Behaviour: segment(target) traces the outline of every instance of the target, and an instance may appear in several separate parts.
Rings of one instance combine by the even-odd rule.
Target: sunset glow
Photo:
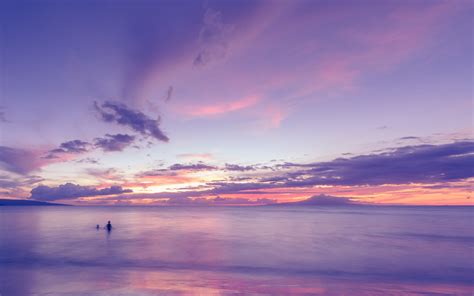
[[[48,2],[27,4],[6,1],[0,12],[1,32],[0,170],[1,198],[55,201],[71,204],[138,205],[251,205],[300,201],[323,194],[347,198],[365,204],[446,205],[471,205],[474,158],[472,130],[472,39],[472,6],[470,1],[377,1],[362,5],[315,1],[187,2],[146,2],[136,5],[126,2]]]

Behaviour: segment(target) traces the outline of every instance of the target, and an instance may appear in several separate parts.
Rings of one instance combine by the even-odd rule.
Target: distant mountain
[[[0,206],[69,206],[69,205],[54,203],[45,202],[30,200],[20,200],[4,199],[0,199]]]
[[[295,202],[269,204],[269,206],[344,206],[361,205],[365,204],[354,201],[350,198],[346,197],[339,197],[322,194],[320,194],[301,201]]]

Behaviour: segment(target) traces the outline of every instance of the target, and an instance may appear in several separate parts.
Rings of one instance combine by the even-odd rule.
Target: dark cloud
[[[224,169],[228,171],[241,171],[239,172],[248,171],[252,171],[256,169],[256,167],[254,166],[243,166],[234,164],[230,164],[226,163]]]
[[[49,151],[49,154],[45,157],[48,158],[56,158],[58,154],[79,154],[84,153],[89,151],[91,147],[91,144],[87,142],[80,140],[71,140],[73,141],[68,141],[60,144],[59,148],[54,149]]]
[[[466,179],[474,176],[474,142],[465,141],[439,145],[424,145],[400,147],[384,153],[357,156],[350,158],[341,158],[331,161],[306,164],[299,164],[287,163],[283,165],[288,168],[293,167],[306,168],[285,175],[289,178],[283,183],[288,186],[335,185],[371,185],[394,184],[425,183],[433,183]]]
[[[120,186],[112,186],[107,188],[99,189],[93,188],[93,187],[77,185],[72,183],[67,183],[57,186],[59,187],[51,187],[43,185],[38,186],[31,190],[31,194],[30,199],[46,201],[50,201],[66,199],[75,199],[81,197],[108,195],[127,193],[131,193],[133,191],[130,189],[124,189]]]
[[[136,137],[125,134],[117,134],[113,135],[107,134],[103,137],[94,139],[94,144],[85,141],[79,140],[74,140],[66,142],[60,144],[59,148],[54,149],[50,150],[48,154],[44,158],[48,159],[52,159],[57,158],[62,154],[80,154],[89,152],[95,149],[101,149],[106,152],[117,151],[121,151],[125,148],[131,145],[134,141]]]
[[[4,169],[11,172],[24,175],[29,173],[38,169],[46,163],[46,161],[41,159],[38,152],[30,150],[10,147],[4,146],[0,146],[0,166]]]
[[[399,138],[399,140],[417,140],[421,139],[420,137],[412,136],[407,136]]]
[[[88,158],[79,159],[81,160],[76,160],[77,163],[85,163],[94,164],[98,164],[100,163],[99,160],[93,158],[87,157]]]
[[[107,101],[101,104],[94,102],[94,106],[100,117],[105,122],[111,122],[126,126],[143,135],[151,137],[160,141],[167,142],[169,141],[169,139],[160,128],[160,118],[152,119],[140,111],[131,109],[125,105],[117,102]]]
[[[133,143],[136,137],[125,134],[118,134],[112,135],[107,133],[104,137],[100,138],[96,138],[94,139],[94,143],[95,147],[102,149],[102,150],[107,152],[116,151],[121,151]]]
[[[171,165],[168,169],[172,171],[181,170],[196,171],[211,170],[215,170],[218,168],[217,167],[209,165],[202,163],[198,163],[196,164],[175,164]]]
[[[221,12],[208,8],[205,12],[203,20],[203,25],[199,33],[199,41],[200,49],[193,62],[194,66],[203,66],[214,60],[224,58],[228,50],[230,35],[233,29],[232,25],[225,24],[222,20],[222,16]]]
[[[174,86],[169,86],[167,90],[166,95],[164,100],[165,102],[169,102],[171,100],[174,88],[172,87]]]

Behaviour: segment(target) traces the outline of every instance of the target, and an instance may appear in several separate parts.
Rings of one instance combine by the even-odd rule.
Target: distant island
[[[265,205],[268,206],[347,206],[368,205],[352,200],[351,198],[345,197],[332,196],[323,194],[313,196],[303,200],[295,202],[276,203]]]
[[[55,203],[43,202],[39,201],[29,200],[20,200],[4,199],[0,199],[0,206],[68,206],[70,205]]]

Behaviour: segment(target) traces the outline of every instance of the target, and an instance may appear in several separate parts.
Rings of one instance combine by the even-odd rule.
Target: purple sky
[[[180,199],[198,199],[234,198],[246,201],[296,201],[323,193],[354,198],[366,202],[422,204],[471,204],[469,181],[474,176],[472,132],[473,6],[471,1],[166,1],[7,1],[0,5],[0,197],[60,200],[75,203],[160,203]]]

